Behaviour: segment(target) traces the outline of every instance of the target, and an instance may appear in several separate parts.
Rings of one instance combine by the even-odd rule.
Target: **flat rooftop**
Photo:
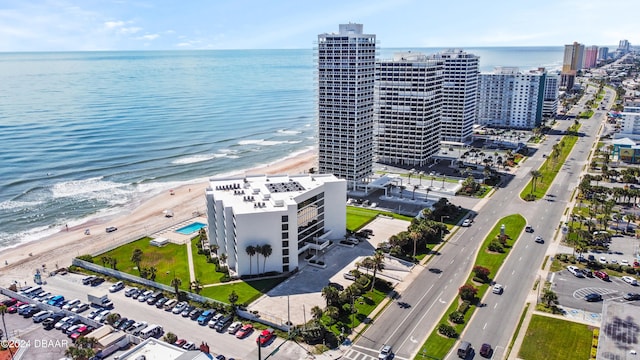
[[[630,355],[640,353],[640,302],[636,301],[628,302],[605,301],[603,305],[602,320],[599,337],[597,359],[628,359]]]

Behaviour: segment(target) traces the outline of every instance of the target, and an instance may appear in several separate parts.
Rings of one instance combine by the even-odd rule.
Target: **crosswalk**
[[[356,360],[378,360],[378,349],[371,349],[355,345],[352,345],[351,349],[347,350],[342,357],[343,359]],[[410,359],[395,355],[393,358],[395,360],[408,360]]]

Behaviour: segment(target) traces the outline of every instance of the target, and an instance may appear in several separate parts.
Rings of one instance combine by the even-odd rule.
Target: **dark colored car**
[[[623,296],[624,300],[631,301],[640,300],[640,293],[628,293]]]
[[[9,298],[11,299],[5,299],[2,303],[4,306],[9,307],[15,305],[17,303],[17,299],[13,298]]]
[[[106,232],[109,233],[117,231],[117,228],[112,226],[106,228]]]
[[[189,313],[189,318],[192,320],[196,320],[201,315],[203,311],[202,309],[197,309],[197,308],[193,310]]]
[[[124,321],[117,327],[119,330],[123,330],[123,331],[131,326],[135,323],[135,320],[131,319]]]
[[[336,283],[330,282],[329,281],[328,286],[333,287],[338,290],[341,291],[345,290],[344,289],[344,286],[340,284]]]
[[[492,357],[491,356],[492,349],[490,344],[484,343],[481,347],[479,353],[482,357],[488,358]]]
[[[582,269],[582,274],[583,272],[584,276],[588,277],[593,278],[594,276],[592,271],[588,269]]]
[[[190,305],[189,305],[181,312],[181,316],[184,317],[189,317],[191,312],[195,309],[195,307]]]
[[[165,297],[162,297],[155,302],[155,306],[158,308],[162,308],[163,306],[169,299]]]
[[[590,293],[585,296],[584,299],[589,302],[595,302],[602,301],[602,297],[600,294],[596,293]]]
[[[91,281],[97,277],[95,276],[91,275],[82,279],[82,281],[83,285],[87,285],[91,284]]]
[[[90,281],[91,286],[97,286],[101,284],[105,281],[105,279],[100,277],[96,277]]]
[[[37,307],[33,307],[29,309],[29,310],[22,314],[22,316],[26,318],[30,318],[34,315],[42,310]]]

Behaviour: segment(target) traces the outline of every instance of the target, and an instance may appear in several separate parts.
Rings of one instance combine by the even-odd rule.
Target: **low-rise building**
[[[305,175],[262,175],[210,180],[210,185],[206,192],[208,231],[208,239],[211,246],[216,246],[218,257],[224,255],[231,274],[238,277],[272,272],[285,273],[298,269],[298,256],[306,250],[323,250],[330,244],[330,240],[340,240],[346,235],[346,181],[330,174],[307,174]]]

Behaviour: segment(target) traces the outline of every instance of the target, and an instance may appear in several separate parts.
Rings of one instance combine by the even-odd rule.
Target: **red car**
[[[263,330],[259,336],[256,340],[260,345],[261,346],[263,346],[271,340],[274,336],[274,330],[270,328],[269,329]]]
[[[18,301],[13,305],[7,308],[7,313],[16,313],[18,309],[21,305],[28,304],[28,303],[20,301]]]
[[[72,340],[74,343],[79,337],[83,336],[89,332],[92,329],[88,326],[83,325],[77,329],[69,336]]]
[[[179,339],[173,344],[176,346],[180,348],[183,348],[181,347],[187,343],[188,342],[184,339]]]
[[[245,337],[250,334],[253,330],[253,328],[252,324],[245,324],[236,332],[235,336],[240,339]]]
[[[593,275],[605,281],[609,281],[609,277],[607,273],[603,271],[595,271]]]

